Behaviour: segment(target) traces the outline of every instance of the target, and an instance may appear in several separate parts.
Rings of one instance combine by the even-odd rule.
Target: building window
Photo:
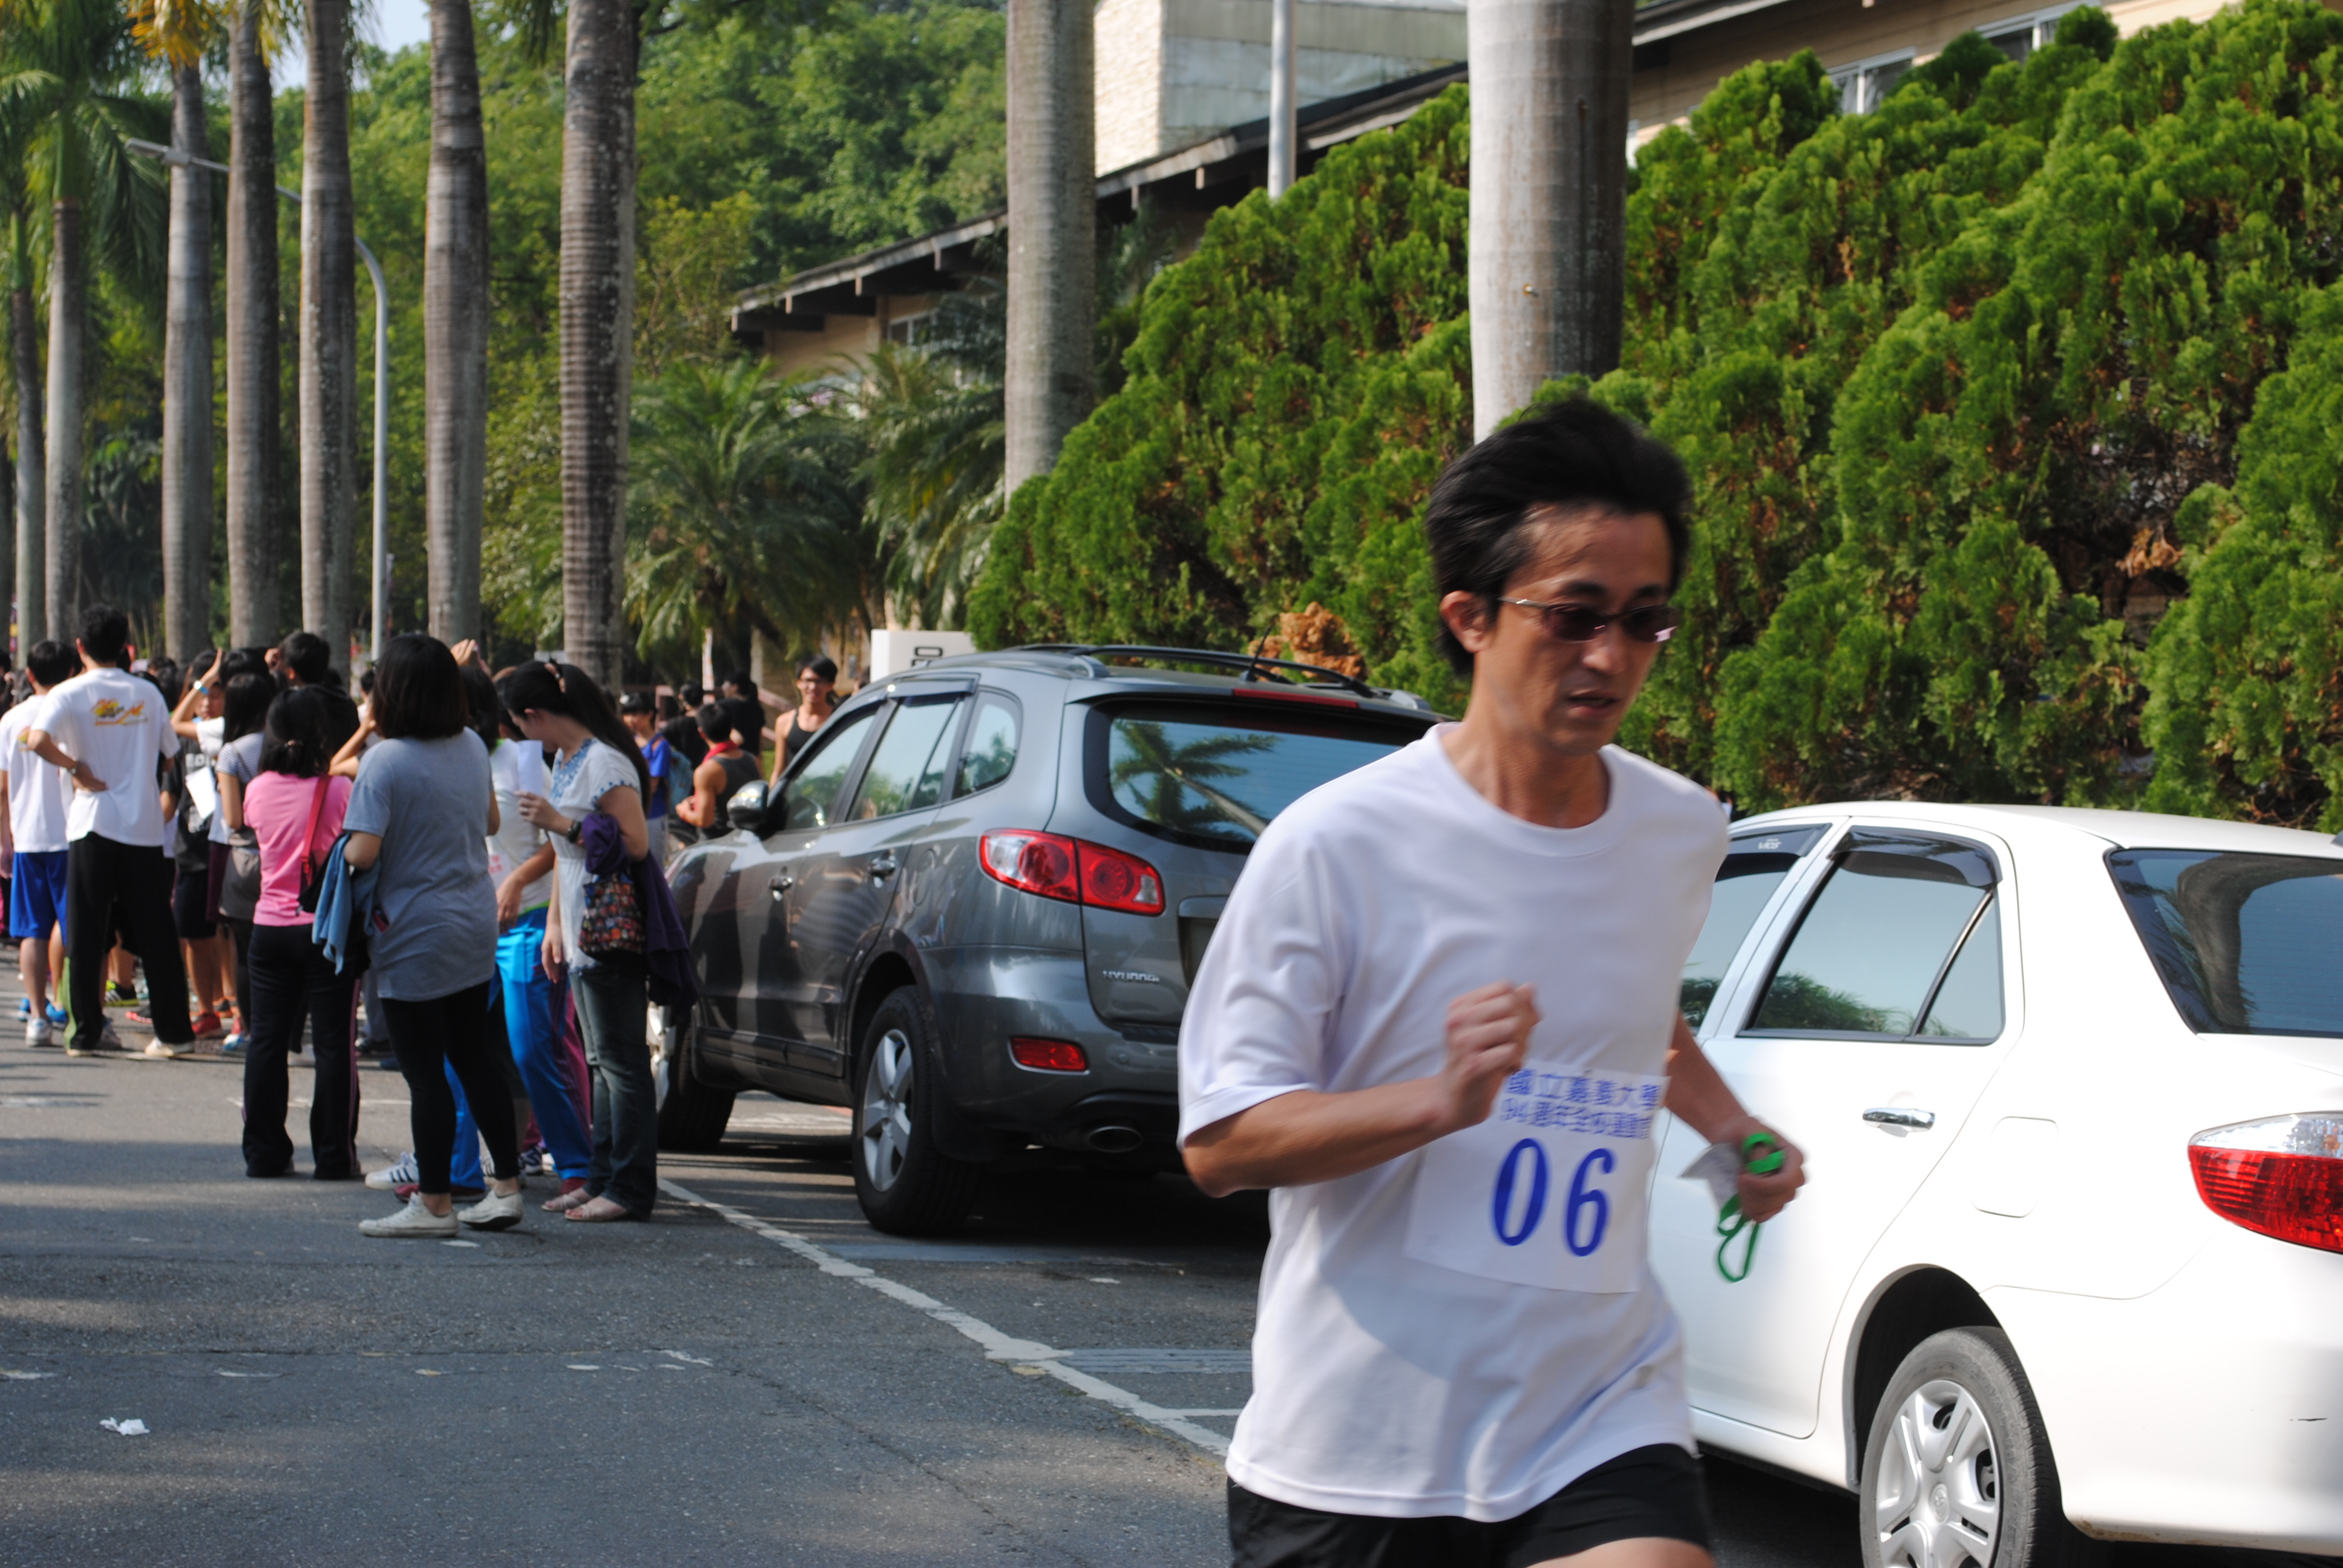
[[[2025,61],[2034,52],[2053,43],[2058,20],[2076,6],[2067,5],[1987,24],[1978,29],[1988,42],[1996,45],[2014,63]]]
[[[906,347],[914,346],[925,340],[928,335],[928,318],[931,312],[922,312],[919,314],[890,321],[884,328],[886,341]]]
[[[1830,77],[1839,89],[1842,113],[1859,114],[1874,112],[1915,64],[1915,52],[1908,49],[1890,55],[1862,60],[1830,71]]]

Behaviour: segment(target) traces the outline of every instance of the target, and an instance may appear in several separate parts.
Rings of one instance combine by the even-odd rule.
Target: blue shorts
[[[46,938],[53,924],[61,927],[65,920],[68,850],[51,851],[19,851],[15,854],[9,901],[9,926],[11,937],[19,940]]]

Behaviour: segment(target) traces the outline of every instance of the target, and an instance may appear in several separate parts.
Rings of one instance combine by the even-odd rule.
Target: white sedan
[[[1704,1444],[1857,1491],[1865,1563],[2021,1568],[2066,1563],[2086,1536],[2343,1553],[2343,850],[2322,836],[2264,827],[2124,812],[1884,803],[1786,810],[1736,823],[1711,914],[1684,974],[1684,1008],[1706,1050],[1749,1108],[1805,1150],[1809,1185],[1762,1233],[1741,1282],[1743,1234],[1723,1258],[1713,1189],[1687,1171],[1704,1151],[1689,1127],[1670,1124],[1652,1200],[1653,1262],[1684,1324],[1696,1432]]]

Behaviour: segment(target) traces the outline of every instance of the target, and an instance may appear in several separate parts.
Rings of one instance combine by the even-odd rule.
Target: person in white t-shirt
[[[0,716],[0,759],[5,759],[0,782],[12,854],[9,918],[10,935],[20,942],[20,971],[31,1007],[25,1033],[28,1046],[43,1047],[56,1044],[50,1010],[51,950],[64,924],[66,906],[66,817],[71,784],[64,770],[36,756],[25,742],[25,733],[49,691],[74,673],[73,651],[53,639],[35,644],[26,655],[26,673],[35,695]]]
[[[68,771],[75,789],[67,807],[66,989],[71,1020],[67,1053],[86,1056],[111,1048],[102,1002],[107,956],[117,930],[146,968],[154,1038],[147,1055],[175,1057],[193,1042],[183,965],[170,905],[170,863],[161,854],[166,829],[158,772],[161,762],[176,755],[180,745],[161,694],[153,684],[116,667],[129,642],[126,616],[115,607],[96,603],[82,611],[76,645],[85,671],[50,691],[25,733],[25,744],[37,755]]]
[[[1662,1107],[1719,1143],[1763,1132],[1706,1060],[1677,1010],[1678,981],[1725,847],[1725,816],[1706,789],[1610,744],[1677,618],[1667,601],[1684,568],[1687,483],[1673,454],[1624,421],[1583,400],[1546,408],[1493,434],[1450,466],[1425,518],[1448,654],[1473,680],[1466,718],[1295,801],[1252,849],[1196,979],[1180,1040],[1182,1151],[1205,1192],[1271,1188],[1272,1244],[1263,1266],[1251,1397],[1228,1459],[1231,1538],[1238,1568],[1534,1568],[1601,1549],[1604,1568],[1708,1568],[1710,1534],[1682,1373],[1682,1335],[1645,1261],[1644,1209]],[[1739,1201],[1753,1220],[1777,1213],[1803,1180],[1798,1152],[1772,1133],[1786,1157],[1777,1175],[1742,1177]]]

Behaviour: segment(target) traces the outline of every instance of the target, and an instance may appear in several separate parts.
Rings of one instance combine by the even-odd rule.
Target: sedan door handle
[[[873,879],[882,880],[895,874],[900,869],[899,861],[890,853],[882,852],[872,859],[868,865],[868,869]]]
[[[788,875],[782,875],[772,879],[769,884],[769,890],[771,897],[777,900],[782,899],[788,890],[794,887],[794,878]]]
[[[1868,1108],[1863,1114],[1863,1119],[1868,1123],[1923,1130],[1932,1129],[1936,1119],[1933,1111],[1898,1107]]]

